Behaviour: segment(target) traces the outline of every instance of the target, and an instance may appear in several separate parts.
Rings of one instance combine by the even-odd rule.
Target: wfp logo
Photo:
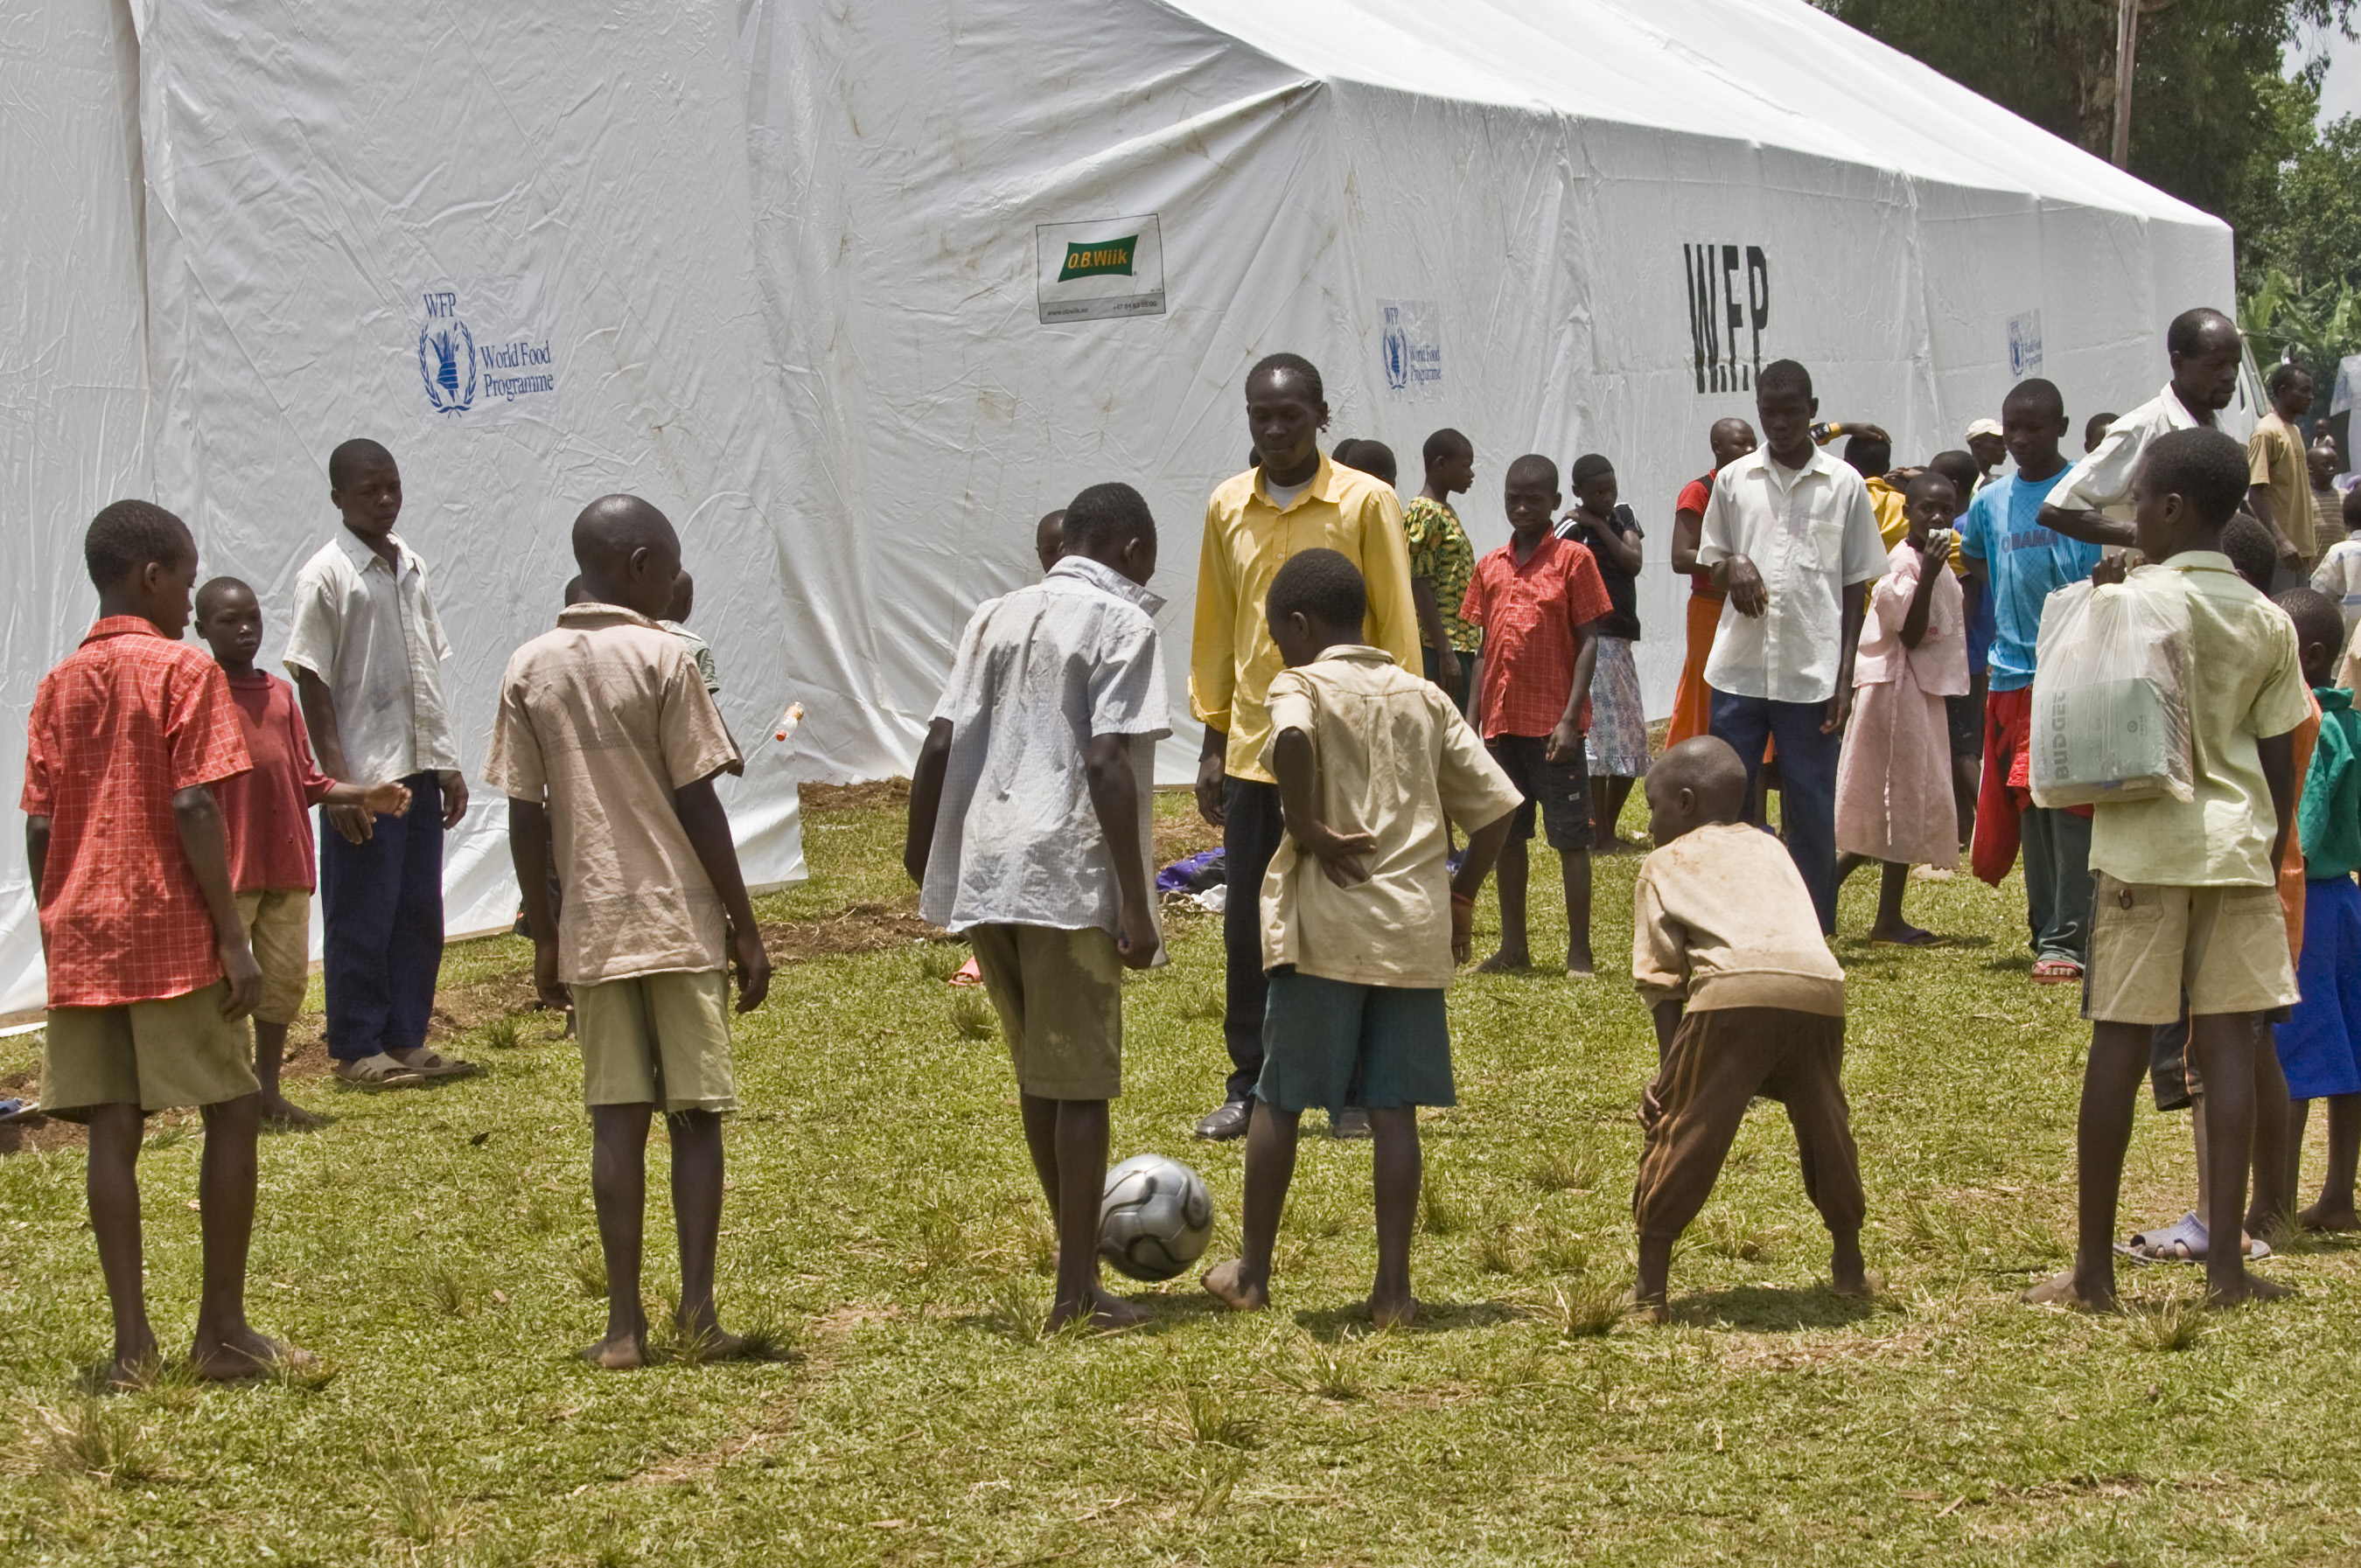
[[[417,349],[418,364],[428,400],[433,410],[445,415],[461,415],[470,410],[478,395],[478,356],[473,336],[466,323],[456,316],[456,293],[441,292],[425,295],[427,319],[421,331]]]
[[[1384,374],[1389,389],[1398,393],[1408,389],[1411,378],[1411,351],[1408,335],[1400,321],[1400,306],[1387,306],[1384,310],[1385,322],[1381,345]]]

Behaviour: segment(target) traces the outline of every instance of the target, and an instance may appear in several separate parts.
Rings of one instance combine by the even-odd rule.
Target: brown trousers
[[[1703,1208],[1752,1100],[1758,1095],[1784,1102],[1798,1142],[1806,1192],[1833,1234],[1858,1231],[1866,1208],[1841,1078],[1844,1019],[1784,1009],[1745,1007],[1686,1012],[1665,1055],[1643,1113],[1647,1132],[1632,1203],[1642,1236],[1676,1238]]]

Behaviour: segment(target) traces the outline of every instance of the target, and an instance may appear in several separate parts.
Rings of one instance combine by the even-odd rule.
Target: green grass
[[[0,1158],[0,1562],[34,1563],[1433,1563],[2105,1564],[2333,1563],[2355,1559],[2356,1253],[2307,1242],[2269,1270],[2304,1291],[2297,1301],[2219,1315],[2193,1313],[2194,1270],[2125,1270],[2135,1313],[2104,1321],[2021,1308],[2015,1292],[2061,1260],[2081,1049],[2073,994],[2028,985],[2017,886],[1993,894],[1965,879],[1911,886],[1913,918],[1962,940],[1925,954],[1840,945],[1852,977],[1848,1079],[1871,1203],[1868,1253],[1887,1290],[1865,1309],[1824,1288],[1825,1245],[1776,1106],[1759,1106],[1673,1269],[1673,1324],[1642,1328],[1611,1310],[1631,1277],[1628,1201],[1653,1036],[1628,986],[1539,975],[1464,981],[1452,998],[1461,1106],[1423,1119],[1433,1190],[1415,1241],[1423,1327],[1374,1334],[1359,1307],[1373,1264],[1367,1144],[1305,1137],[1270,1313],[1225,1316],[1186,1277],[1159,1289],[1144,1332],[1041,1336],[1049,1245],[1001,1045],[963,1032],[947,951],[923,944],[786,964],[736,1047],[744,1111],[730,1124],[721,1290],[725,1323],[763,1331],[767,1359],[599,1375],[570,1358],[602,1323],[577,1060],[542,1018],[470,1032],[480,1080],[368,1097],[300,1078],[295,1097],[338,1117],[325,1132],[266,1137],[251,1299],[257,1324],[323,1354],[318,1376],[211,1388],[169,1368],[141,1393],[91,1398],[107,1322],[72,1147]],[[1131,981],[1115,1154],[1166,1150],[1202,1169],[1221,1207],[1215,1248],[1235,1246],[1240,1150],[1188,1138],[1221,1077],[1218,928],[1200,918],[1175,924],[1173,965]],[[197,1291],[196,1127],[153,1136],[143,1164],[150,1304],[170,1355],[184,1354]],[[765,902],[765,919],[807,921],[905,896],[891,813],[841,808],[809,816],[810,884]],[[2169,1219],[2190,1205],[2187,1119],[2141,1114],[2125,1223]],[[649,1308],[660,1318],[675,1289],[662,1138],[651,1148]],[[1609,970],[1628,938],[1633,856],[1598,862],[1598,950]],[[507,938],[452,949],[455,982],[515,975],[526,949]],[[1844,928],[1861,930],[1875,889],[1866,875],[1847,894]],[[23,1069],[35,1046],[0,1040],[0,1072]]]

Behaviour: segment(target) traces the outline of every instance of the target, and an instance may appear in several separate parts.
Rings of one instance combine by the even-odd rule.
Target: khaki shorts
[[[238,913],[262,975],[261,997],[252,1015],[258,1023],[283,1025],[292,1024],[302,1011],[309,976],[310,892],[275,889],[236,894]]]
[[[1033,926],[983,925],[966,932],[1003,1029],[1021,1092],[1038,1098],[1063,1100],[1111,1100],[1121,1093],[1121,961],[1112,935],[1100,927],[1074,930]]]
[[[259,1091],[252,1063],[251,1036],[245,1021],[228,1022],[220,1014],[228,982],[223,981],[183,996],[110,1007],[61,1007],[48,1010],[40,1093],[44,1113],[70,1121],[87,1121],[89,1111],[108,1104],[137,1104],[143,1113],[176,1107],[218,1104]]]
[[[648,1104],[670,1113],[690,1111],[726,1112],[736,1108],[730,1036],[726,970],[669,971],[571,987],[579,1043],[585,1067],[585,1102],[587,1105]]]
[[[2285,921],[2276,889],[2268,886],[2190,887],[2126,884],[2101,872],[2096,881],[2091,956],[2085,978],[2083,1015],[2090,1021],[2156,1025],[2177,1022],[2184,992],[2191,1016],[2264,1012],[2298,1000]]]

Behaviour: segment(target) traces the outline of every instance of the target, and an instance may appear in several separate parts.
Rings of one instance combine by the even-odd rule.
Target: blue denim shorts
[[[1255,1095],[1274,1109],[1293,1113],[1317,1107],[1334,1113],[1349,1105],[1389,1110],[1417,1105],[1455,1105],[1444,991],[1361,984],[1301,974],[1290,965],[1270,971],[1264,1036],[1264,1059]]]

